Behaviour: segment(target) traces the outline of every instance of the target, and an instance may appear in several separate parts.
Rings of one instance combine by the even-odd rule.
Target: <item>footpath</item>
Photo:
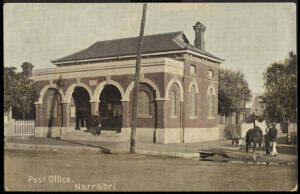
[[[231,146],[231,140],[221,139],[222,140],[205,141],[194,143],[168,144],[160,144],[140,142],[136,142],[136,153],[138,154],[158,156],[191,158],[208,161],[239,163],[255,164],[276,165],[287,165],[296,166],[298,159],[297,154],[298,154],[296,145],[282,144],[278,144],[277,147],[278,154],[276,157],[266,156],[265,151],[261,151],[262,155],[261,158],[258,150],[256,153],[256,161],[253,161],[252,154],[252,148],[250,148],[248,156],[245,152],[245,146],[243,143],[236,147]],[[129,142],[115,142],[93,141],[67,140],[61,140],[57,138],[47,138],[29,137],[25,139],[16,138],[12,138],[5,139],[5,144],[4,146],[5,150],[38,150],[61,151],[72,151],[96,153],[121,154],[129,153]]]

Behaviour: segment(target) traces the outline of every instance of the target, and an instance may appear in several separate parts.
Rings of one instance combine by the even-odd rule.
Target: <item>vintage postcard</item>
[[[89,191],[291,191],[298,191],[297,102],[296,2],[242,3],[87,3],[3,3],[4,49],[4,187],[4,191],[69,191],[74,192]]]

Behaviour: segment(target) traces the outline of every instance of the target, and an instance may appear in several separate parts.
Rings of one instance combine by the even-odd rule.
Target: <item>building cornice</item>
[[[125,61],[119,61],[85,64],[73,66],[65,66],[52,68],[42,69],[38,69],[33,72],[33,79],[36,81],[46,80],[53,79],[67,79],[74,78],[93,77],[106,76],[117,75],[134,74],[135,72],[136,60],[127,60]],[[169,72],[174,74],[183,75],[184,64],[182,61],[178,61],[170,58],[161,57],[161,58],[142,59],[141,64],[141,73],[150,73],[165,72]]]
[[[150,53],[141,54],[143,55],[141,56],[151,56],[169,54],[186,53],[188,53],[205,58],[211,60],[215,62],[220,63],[226,60],[219,60],[212,57],[210,57],[206,55],[202,54],[186,49],[183,50],[171,51],[164,52]],[[101,58],[89,59],[77,60],[61,62],[55,62],[51,61],[54,65],[65,64],[80,63],[84,62],[88,62],[99,61],[116,59],[120,60],[122,59],[135,57],[138,55],[126,55],[124,56],[118,56]]]

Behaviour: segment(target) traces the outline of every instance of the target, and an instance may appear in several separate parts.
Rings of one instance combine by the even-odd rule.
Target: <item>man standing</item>
[[[272,141],[272,151],[271,155],[273,156],[277,156],[277,148],[276,150],[277,139],[278,129],[277,131],[276,126],[273,122],[271,125],[271,127],[268,131],[266,135],[266,140],[265,144],[266,150],[266,155],[270,155],[270,144]]]
[[[80,130],[80,123],[81,113],[78,109],[77,107],[75,114],[76,116],[76,128],[74,129],[79,130]]]

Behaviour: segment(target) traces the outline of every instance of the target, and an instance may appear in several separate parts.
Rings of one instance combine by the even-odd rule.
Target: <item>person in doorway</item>
[[[79,122],[81,115],[80,116],[80,111],[78,110],[77,109],[75,113],[76,117],[76,128],[74,129],[79,130],[80,130]]]
[[[278,129],[277,131],[276,126],[273,122],[271,125],[271,126],[267,132],[265,142],[266,151],[266,155],[270,155],[270,143],[272,143],[272,151],[271,155],[273,156],[277,156],[278,152],[277,154],[276,144],[277,146],[277,141]]]
[[[86,113],[83,111],[81,111],[80,115],[81,127],[86,127],[85,124],[86,117]]]
[[[114,119],[113,114],[113,109],[112,104],[107,104],[107,118],[108,116],[107,125],[108,128],[113,128]]]

